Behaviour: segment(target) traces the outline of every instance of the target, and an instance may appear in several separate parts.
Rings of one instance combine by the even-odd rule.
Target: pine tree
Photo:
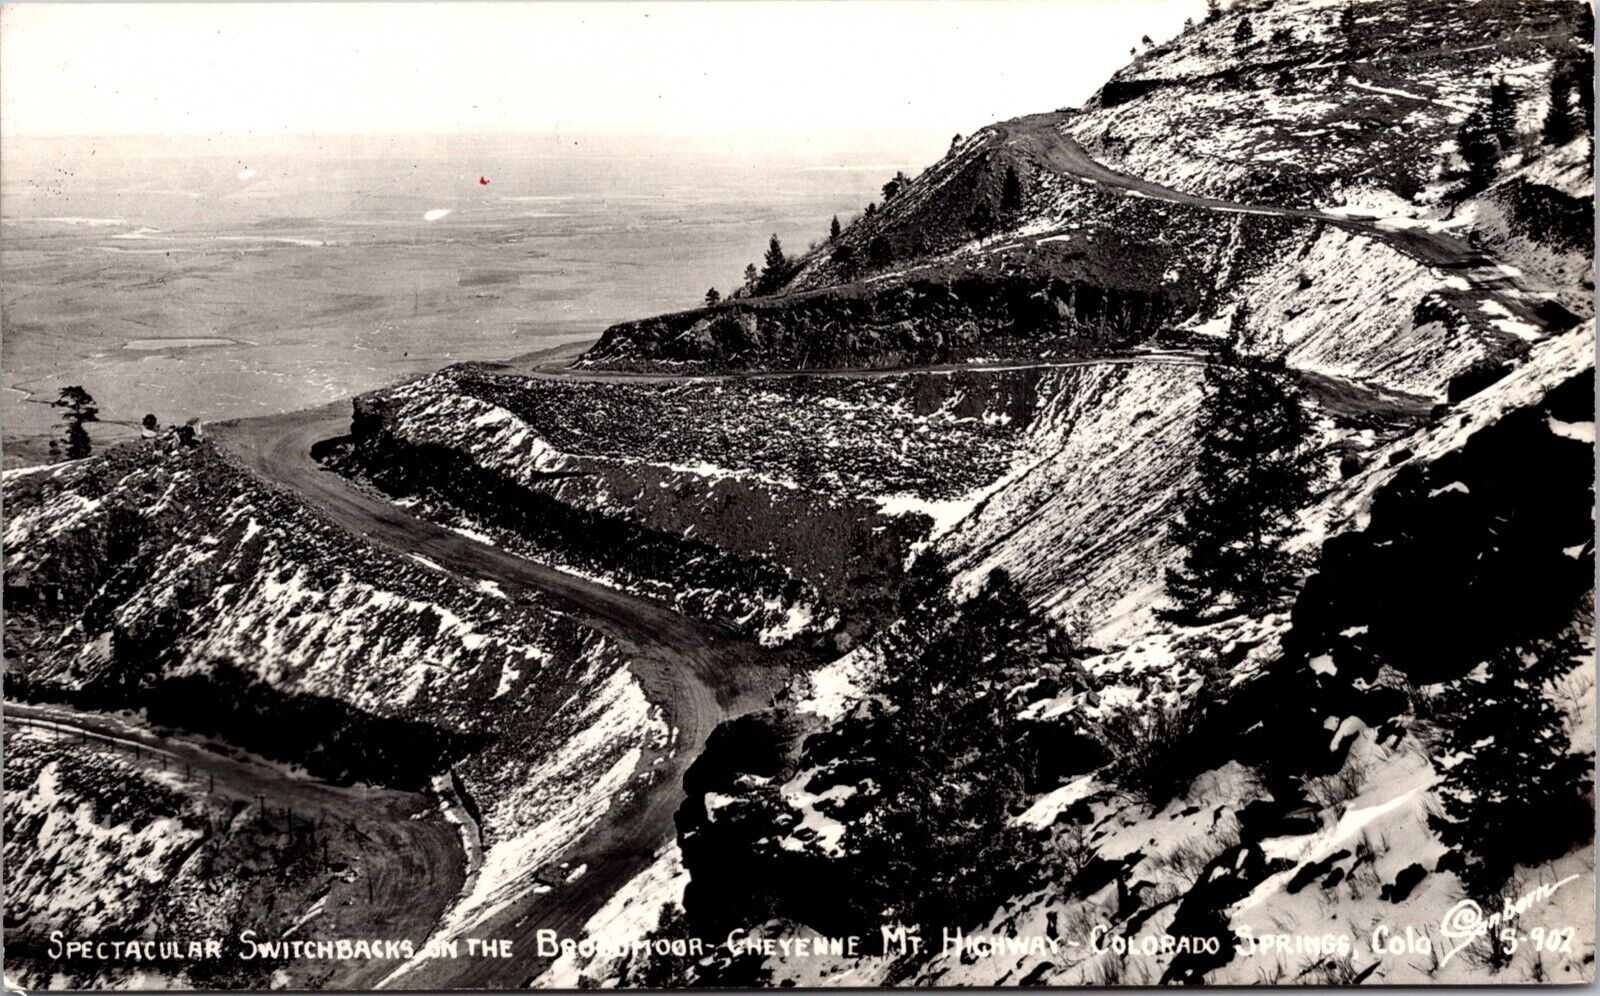
[[[707,307],[719,304],[721,297],[720,293],[714,287],[707,290],[704,301]]]
[[[1527,654],[1515,649],[1502,650],[1469,675],[1448,685],[1436,704],[1442,742],[1436,752],[1443,770],[1438,789],[1442,812],[1430,821],[1442,842],[1454,852],[1443,865],[1459,873],[1468,895],[1481,903],[1495,895],[1516,866],[1555,859],[1592,831],[1593,808],[1584,800],[1590,786],[1591,758],[1571,753],[1564,715],[1547,693],[1547,685],[1581,663],[1590,653],[1574,639],[1563,638],[1534,645]]]
[[[1352,41],[1356,27],[1356,20],[1353,6],[1346,6],[1341,12],[1339,19],[1339,27],[1346,40],[1347,48]]]
[[[1249,19],[1242,17],[1239,22],[1234,34],[1234,40],[1237,45],[1244,45],[1249,43],[1254,37],[1254,29]]]
[[[833,255],[833,260],[838,267],[841,275],[846,280],[853,279],[857,272],[857,260],[854,248],[848,244],[843,244],[836,249]]]
[[[840,235],[842,230],[837,214],[832,219],[830,226],[829,238],[832,240],[837,239]]]
[[[1498,77],[1491,83],[1488,116],[1489,124],[1500,149],[1505,152],[1509,150],[1516,144],[1517,128],[1517,119],[1514,93],[1503,77]]]
[[[994,212],[987,200],[980,199],[974,206],[968,217],[968,226],[977,236],[985,236],[994,230],[995,222]]]
[[[66,422],[66,455],[68,459],[81,459],[90,455],[92,444],[84,424],[98,420],[98,408],[92,396],[81,386],[74,385],[61,388],[55,406],[64,408],[63,418]]]
[[[757,269],[754,263],[749,263],[745,269],[744,274],[744,283],[746,290],[752,293],[755,291],[759,276]]]
[[[995,903],[1014,892],[1016,875],[1033,854],[1029,841],[1012,822],[1010,809],[1025,796],[1025,774],[1005,692],[1050,653],[1066,644],[1058,628],[1035,614],[1006,572],[996,570],[973,597],[959,605],[949,598],[950,575],[938,560],[925,554],[917,560],[899,595],[900,620],[884,638],[884,672],[876,690],[887,708],[870,749],[882,779],[876,806],[847,830],[846,851],[857,854],[864,894],[860,918],[867,923],[897,922],[931,927],[969,925],[992,911]]]
[[[758,289],[765,294],[779,290],[789,277],[791,263],[784,253],[779,239],[775,233],[770,237],[769,245],[764,258],[764,265],[757,282]]]
[[[895,196],[910,183],[910,178],[902,171],[897,171],[894,177],[883,185],[881,189],[884,201],[887,202]]]
[[[1022,199],[1022,189],[1020,179],[1014,165],[1008,164],[1002,187],[1001,208],[1002,213],[1009,214],[1015,212],[1021,207]]]
[[[1475,110],[1466,117],[1458,132],[1457,145],[1467,169],[1466,192],[1471,193],[1484,189],[1492,182],[1498,164],[1499,152],[1485,116],[1481,110]]]
[[[1594,82],[1595,74],[1593,47],[1579,47],[1571,57],[1572,66],[1571,75],[1577,94],[1578,122],[1580,133],[1590,136],[1592,147],[1592,137],[1594,122]],[[1585,3],[1580,9],[1578,23],[1578,36],[1591,40],[1594,36],[1593,8]]]
[[[894,255],[892,245],[882,234],[874,236],[869,242],[867,249],[868,261],[871,266],[877,268],[883,268],[893,262]]]
[[[1543,136],[1546,143],[1553,146],[1564,146],[1575,137],[1570,101],[1571,79],[1561,66],[1551,73],[1549,84],[1549,108],[1543,126]]]
[[[1198,451],[1195,483],[1179,497],[1181,515],[1171,528],[1172,543],[1184,550],[1182,566],[1167,571],[1167,591],[1182,609],[1177,616],[1196,618],[1223,607],[1256,614],[1268,610],[1286,590],[1295,566],[1284,551],[1297,511],[1308,501],[1317,476],[1316,452],[1312,444],[1312,426],[1296,380],[1281,359],[1272,360],[1240,354],[1237,341],[1231,341],[1206,368],[1204,399],[1196,419]],[[1245,325],[1242,307],[1235,314],[1236,335]]]

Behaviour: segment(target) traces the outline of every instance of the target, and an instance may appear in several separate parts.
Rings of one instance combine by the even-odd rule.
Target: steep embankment
[[[1498,646],[1526,644],[1576,628],[1577,643],[1548,690],[1575,759],[1593,751],[1593,645],[1587,622],[1592,603],[1593,332],[1588,329],[1536,347],[1527,364],[1435,421],[1376,449],[1368,467],[1331,489],[1307,515],[1301,548],[1322,551],[1291,611],[1194,627],[1148,623],[1124,646],[1073,662],[1043,661],[1010,705],[1040,751],[1032,803],[1011,818],[1039,835],[1043,851],[1033,882],[986,921],[961,925],[978,947],[943,945],[933,937],[926,957],[767,959],[774,983],[870,986],[890,981],[959,985],[1292,981],[1418,983],[1522,979],[1581,981],[1591,975],[1593,868],[1583,784],[1563,784],[1537,830],[1496,839],[1497,859],[1522,863],[1524,888],[1577,875],[1519,929],[1575,927],[1574,943],[1560,950],[1525,949],[1501,962],[1472,944],[1458,959],[1371,946],[1376,926],[1438,925],[1463,895],[1459,876],[1475,845],[1440,833],[1442,782],[1461,758],[1444,748],[1450,725],[1480,723],[1497,702],[1450,696]],[[876,664],[855,654],[815,678],[818,694],[793,707],[727,725],[710,744],[679,819],[690,886],[683,901],[715,928],[758,923],[761,935],[791,938],[848,930],[863,869],[844,844],[871,809],[880,771],[848,756],[868,708],[847,708]],[[1124,783],[1132,758],[1106,754],[1100,736],[1131,713],[1160,715],[1124,744],[1173,785],[1171,797]],[[1319,939],[1276,950],[1247,949],[1244,938],[1283,934]],[[1014,948],[980,939],[1021,938]]]
[[[1009,142],[1003,126],[984,130],[988,172],[1020,167],[1030,179],[1027,199],[975,230],[963,219],[937,248],[892,242],[887,232],[945,226],[943,201],[925,195],[923,187],[941,182],[939,166],[918,178],[870,218],[864,218],[799,264],[790,291],[776,296],[732,300],[718,306],[613,326],[576,366],[597,369],[742,370],[901,366],[987,359],[1012,360],[1067,359],[1146,344],[1207,309],[1216,294],[1208,274],[1219,268],[1248,271],[1294,232],[1294,222],[1260,215],[1228,216],[1152,199],[1129,198],[1063,178]],[[868,258],[849,246],[893,244]]]
[[[912,549],[1010,471],[1037,406],[1039,369],[898,374],[871,378],[786,377],[633,383],[516,377],[457,369],[360,401],[347,465],[417,511],[558,566],[660,599],[688,614],[723,623],[773,645],[795,639],[842,651],[876,627],[891,606],[897,576]]]
[[[686,971],[702,980],[762,978],[802,985],[1581,981],[1593,975],[1592,751],[1593,369],[1591,174],[1585,140],[1548,142],[1540,130],[1554,89],[1587,127],[1582,88],[1551,86],[1561,66],[1590,57],[1580,5],[1241,3],[1139,57],[1085,107],[1001,122],[953,144],[949,154],[796,265],[784,293],[612,328],[580,368],[769,369],[1010,355],[1079,356],[1160,341],[1203,347],[1239,327],[1244,349],[1283,355],[1311,393],[1324,474],[1298,521],[1295,592],[1277,610],[1195,626],[1162,620],[1164,571],[1178,560],[1168,532],[1192,467],[1200,368],[1168,363],[1093,363],[1041,373],[1007,470],[929,536],[967,593],[1002,566],[1029,602],[1068,624],[1080,650],[1040,654],[1027,674],[1002,677],[1028,803],[1009,815],[1037,852],[1011,898],[960,927],[981,940],[904,957],[739,959],[726,950]],[[882,658],[905,642],[879,633],[801,683],[804,701],[722,726],[693,770],[678,821],[684,877],[663,871],[639,885],[685,908],[658,929],[719,937],[732,924],[786,940],[847,930],[899,912],[868,908],[884,857],[849,850],[882,830],[880,796],[896,778],[874,741],[876,680],[908,662]],[[1465,897],[1488,905],[1561,881],[1520,927],[1563,932],[1559,950],[1470,939],[1453,959],[1435,929],[1426,950],[1389,948],[1375,928],[1434,927]],[[1489,82],[1510,83],[1512,113],[1486,180],[1464,162],[1456,140],[1469,113],[1490,117]],[[1166,303],[1129,321],[1086,321],[1071,301],[1107,290]],[[1500,834],[1506,778],[1522,786],[1544,817],[1536,832]],[[981,845],[900,875],[980,875]],[[668,968],[600,962],[565,969],[638,982]],[[938,786],[958,799],[978,785],[970,778]],[[1542,731],[1496,755],[1513,729]],[[1251,947],[1265,934],[1301,941]]]
[[[423,559],[377,553],[289,496],[263,486],[206,445],[187,448],[170,436],[77,463],[6,475],[6,662],[12,696],[145,711],[151,723],[216,737],[331,779],[451,792],[453,778],[473,810],[487,853],[458,918],[515,900],[534,887],[539,869],[585,832],[669,738],[614,643],[522,596],[514,600],[499,586],[457,579]],[[28,791],[29,780],[7,774],[7,793]],[[263,933],[291,924],[262,918]]]

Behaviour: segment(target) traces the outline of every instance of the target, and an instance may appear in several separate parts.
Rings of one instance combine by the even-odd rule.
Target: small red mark
[[[483,186],[489,186],[490,180],[483,176],[479,176],[478,183]]]

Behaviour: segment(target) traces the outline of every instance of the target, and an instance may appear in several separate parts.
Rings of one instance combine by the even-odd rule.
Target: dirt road
[[[310,456],[315,443],[348,433],[350,413],[347,401],[310,411],[212,426],[211,434],[250,471],[303,497],[341,527],[401,554],[417,554],[464,578],[494,581],[514,597],[519,590],[538,591],[621,645],[647,695],[678,731],[677,749],[667,756],[644,758],[638,771],[652,773],[648,787],[612,809],[561,860],[570,866],[586,865],[584,876],[546,892],[530,891],[489,921],[472,926],[472,937],[512,939],[515,958],[421,961],[388,980],[388,985],[423,988],[500,987],[524,985],[546,967],[534,954],[533,937],[542,928],[576,939],[590,915],[648,863],[673,834],[672,814],[682,797],[681,777],[715,725],[725,717],[764,706],[785,672],[771,656],[715,627],[685,618],[654,602],[541,565],[421,519],[325,469]],[[1055,115],[1002,124],[1003,140],[1020,143],[1051,168],[1132,193],[1215,210],[1318,218],[1389,241],[1432,265],[1461,269],[1475,258],[1465,244],[1430,231],[1385,229],[1372,220],[1328,216],[1313,210],[1237,204],[1185,194],[1117,173],[1099,164],[1054,128]],[[627,381],[752,379],[803,376],[901,376],[918,370],[774,371],[692,376],[559,370],[547,354],[482,366],[537,377]],[[1309,384],[1317,399],[1328,408],[1414,418],[1425,412],[1424,400],[1394,396],[1324,378]],[[1136,362],[1202,363],[1200,355],[1175,351],[1033,364],[951,365],[924,368],[923,372]],[[1504,296],[1508,310],[1547,329],[1555,323],[1539,315],[1512,288],[1485,285],[1485,292]]]
[[[355,873],[354,878],[332,882],[321,915],[312,925],[318,936],[408,939],[420,946],[457,896],[465,879],[465,859],[458,829],[443,818],[435,801],[421,794],[364,786],[339,786],[295,774],[290,768],[239,752],[225,754],[211,744],[151,730],[116,715],[80,711],[61,706],[5,702],[3,724],[7,734],[28,726],[83,749],[115,753],[124,761],[180,780],[209,803],[240,803],[265,809],[265,820],[315,821],[320,834]],[[349,961],[292,963],[284,968],[296,988],[369,989],[395,967],[394,961]]]
[[[1464,237],[1407,220],[1345,214],[1310,208],[1238,202],[1188,193],[1111,169],[1091,157],[1074,139],[1063,133],[1060,126],[1072,117],[1069,112],[1052,112],[1018,118],[992,126],[999,134],[1001,142],[1014,147],[1045,168],[1090,183],[1152,199],[1226,213],[1266,215],[1319,221],[1381,241],[1427,266],[1446,271],[1464,280],[1475,295],[1495,301],[1511,315],[1549,335],[1574,327],[1580,319],[1559,304],[1521,285],[1514,274]]]
[[[347,433],[350,424],[348,400],[321,409],[213,426],[207,431],[260,478],[293,490],[340,526],[400,554],[417,554],[464,578],[494,581],[513,597],[523,590],[537,590],[621,646],[650,701],[660,707],[678,735],[670,753],[642,758],[638,771],[651,775],[648,787],[612,808],[561,860],[573,866],[588,866],[582,877],[541,894],[532,890],[487,922],[472,926],[471,937],[513,940],[513,959],[442,959],[419,962],[386,984],[406,988],[516,987],[524,984],[546,967],[534,954],[534,935],[543,928],[577,939],[589,917],[618,889],[645,868],[675,833],[672,816],[682,797],[682,776],[717,723],[727,716],[763,707],[788,677],[781,657],[711,626],[685,618],[648,600],[540,565],[416,517],[321,466],[310,456],[314,443]]]

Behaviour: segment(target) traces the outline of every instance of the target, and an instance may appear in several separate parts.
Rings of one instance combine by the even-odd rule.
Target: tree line
[[[742,284],[731,294],[732,298],[769,295],[782,290],[796,275],[805,257],[787,255],[777,234],[772,233],[761,266],[753,262],[745,267]],[[1025,191],[1023,181],[1014,164],[1008,163],[1001,179],[997,209],[991,202],[992,195],[979,194],[965,222],[972,234],[980,238],[993,233],[1001,221],[1011,221],[1024,206]],[[867,239],[863,253],[858,254],[856,246],[839,240],[849,228],[835,214],[830,220],[827,242],[834,245],[831,258],[844,279],[855,279],[863,265],[880,270],[891,264],[898,255],[893,242],[880,232]],[[903,170],[898,172],[880,187],[884,205],[903,195],[913,181]],[[705,292],[703,301],[708,308],[730,298],[713,286]],[[866,204],[858,220],[870,221],[879,215],[879,204],[875,201]],[[919,244],[911,247],[916,254],[923,251]],[[956,135],[951,144],[958,142],[962,136]]]

